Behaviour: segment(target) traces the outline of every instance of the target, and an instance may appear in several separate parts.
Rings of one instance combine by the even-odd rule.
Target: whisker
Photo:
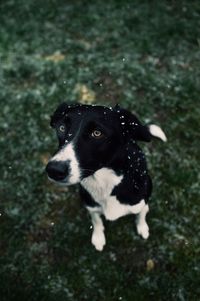
[[[95,172],[95,170],[89,169],[81,169],[81,171],[88,171]]]

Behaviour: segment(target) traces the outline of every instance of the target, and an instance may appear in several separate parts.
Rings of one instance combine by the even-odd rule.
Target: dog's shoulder
[[[145,156],[140,147],[133,141],[132,141],[126,145],[123,154],[124,158],[124,164],[122,172],[123,178],[119,185],[115,186],[112,192],[112,196],[114,194],[121,203],[130,205],[134,205],[141,201],[141,199],[145,199],[147,201],[151,194],[152,188],[152,184],[150,176],[149,177]]]

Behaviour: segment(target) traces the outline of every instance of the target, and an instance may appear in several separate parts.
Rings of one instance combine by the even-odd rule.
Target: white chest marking
[[[102,168],[97,171],[91,176],[85,178],[81,181],[81,185],[90,193],[93,198],[101,207],[101,212],[105,215],[106,219],[111,220],[115,220],[120,217],[132,213],[136,214],[141,211],[145,204],[144,200],[141,200],[138,204],[131,206],[132,205],[127,205],[120,203],[116,196],[112,196],[111,193],[114,187],[120,184],[124,176],[117,176],[115,172],[111,169],[106,168]]]

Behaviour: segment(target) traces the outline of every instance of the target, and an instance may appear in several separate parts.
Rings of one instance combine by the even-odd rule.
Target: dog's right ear
[[[118,105],[114,107],[114,111],[116,112],[119,117],[120,124],[122,131],[122,133],[126,140],[128,141],[131,139],[138,141],[150,142],[153,136],[154,137],[158,138],[165,142],[167,141],[167,138],[165,134],[162,129],[158,126],[153,124],[147,125],[143,125],[137,117],[132,113],[127,110],[122,108]]]
[[[152,136],[149,130],[148,126],[142,124],[138,118],[133,114],[127,110],[122,108],[118,105],[117,105],[114,107],[114,111],[118,114],[121,128],[122,128],[122,132],[127,141],[131,139],[138,141],[142,141],[147,142],[151,141]]]
[[[60,119],[65,115],[66,115],[68,110],[69,110],[70,106],[69,104],[68,106],[68,104],[64,102],[65,103],[60,104],[55,111],[51,117],[50,126],[54,128],[56,124],[59,120]]]

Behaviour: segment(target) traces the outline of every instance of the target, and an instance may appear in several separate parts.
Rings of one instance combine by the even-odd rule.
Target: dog
[[[152,191],[152,182],[148,172],[146,160],[141,148],[138,146],[137,141],[149,142],[154,136],[164,141],[167,141],[165,134],[159,126],[153,124],[149,125],[143,125],[136,116],[127,110],[122,108],[118,104],[114,107],[109,107],[94,105],[72,104],[62,103],[56,110],[51,118],[50,124],[56,131],[59,143],[58,151],[55,154],[49,161],[46,167],[46,171],[50,180],[63,185],[70,185],[79,183],[80,187],[80,196],[91,217],[93,228],[91,241],[97,251],[102,251],[106,243],[102,214],[108,220],[113,221],[128,214],[136,214],[136,226],[138,234],[146,240],[149,236],[149,228],[146,221],[146,215],[149,211],[148,200]]]

